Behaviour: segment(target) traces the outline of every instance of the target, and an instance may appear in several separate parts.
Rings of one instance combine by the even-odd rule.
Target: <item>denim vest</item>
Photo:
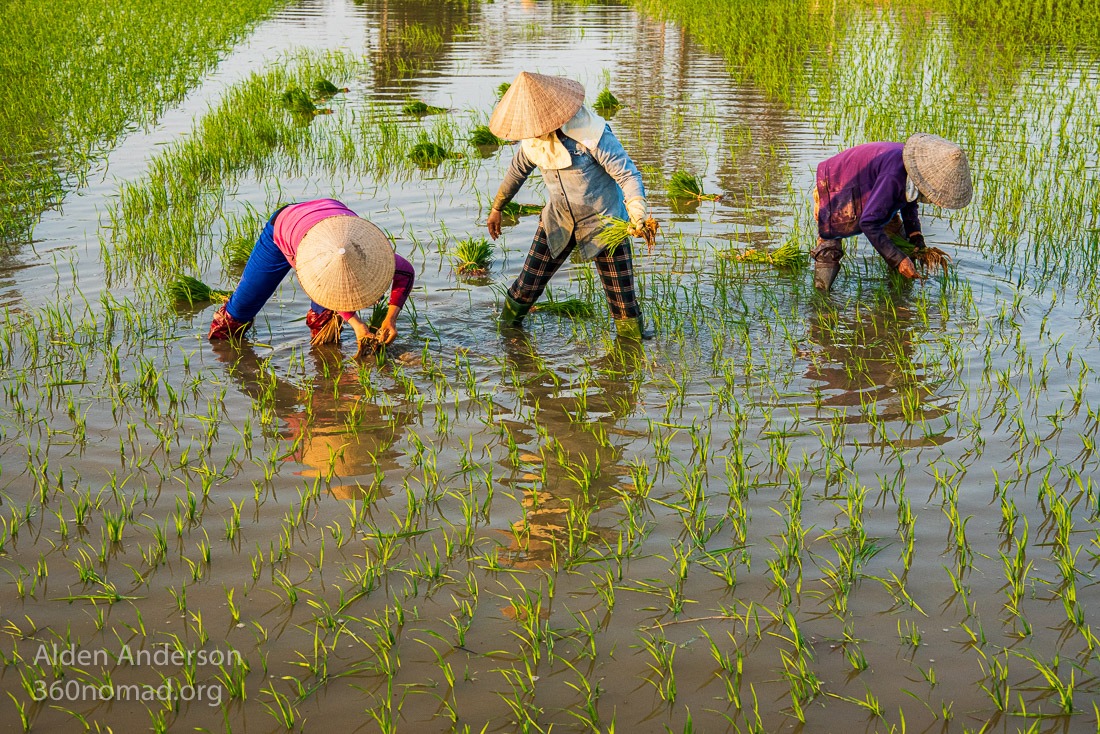
[[[541,171],[550,198],[542,212],[541,221],[551,253],[557,257],[575,236],[580,257],[587,261],[597,256],[603,249],[594,239],[607,226],[601,217],[628,218],[624,199],[645,196],[641,174],[608,125],[595,149],[589,149],[580,143],[559,133],[558,137],[572,157],[571,165],[562,169]],[[536,166],[519,147],[494,199],[493,207],[498,210],[510,202]]]

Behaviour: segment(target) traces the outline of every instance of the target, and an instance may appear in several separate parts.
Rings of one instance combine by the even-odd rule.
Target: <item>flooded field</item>
[[[178,95],[151,83],[87,144],[21,152],[57,174],[31,181],[6,152],[0,334],[0,725],[7,731],[201,731],[1074,732],[1100,729],[1100,639],[1096,635],[1100,455],[1100,54],[1095,7],[1022,3],[804,1],[661,3],[309,1],[252,4],[222,24],[220,62],[182,55]],[[456,275],[459,243],[485,236],[486,215],[514,148],[470,142],[499,99],[498,87],[522,70],[567,76],[621,101],[609,121],[640,169],[662,233],[654,250],[634,249],[643,308],[657,335],[643,344],[617,340],[594,267],[571,263],[551,282],[550,296],[590,303],[588,319],[533,312],[522,331],[498,332],[495,318],[536,232],[537,214],[510,218],[486,277]],[[354,360],[352,343],[310,348],[304,292],[288,277],[242,346],[206,341],[213,303],[174,303],[163,285],[182,274],[231,290],[263,221],[279,205],[331,195],[384,229],[417,270],[417,284],[384,360]],[[976,199],[958,213],[923,206],[924,235],[955,258],[949,272],[911,283],[890,272],[865,239],[851,239],[841,275],[828,297],[813,290],[808,255],[794,268],[742,262],[743,251],[815,246],[810,196],[816,163],[857,142],[904,139],[918,129],[957,140],[970,154]],[[332,114],[294,115],[279,103],[283,91],[324,78],[350,90],[319,103]],[[677,171],[695,176],[716,202],[668,195]],[[516,201],[541,205],[545,191],[536,177]],[[425,141],[441,155],[426,162],[409,157]]]

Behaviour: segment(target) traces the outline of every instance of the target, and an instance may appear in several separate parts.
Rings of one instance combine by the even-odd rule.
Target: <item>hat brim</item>
[[[344,312],[353,312],[375,304],[391,286],[395,269],[394,251],[389,239],[381,229],[360,217],[352,216],[333,216],[322,220],[309,229],[297,249],[295,266],[299,281],[307,294],[313,301],[328,309]]]
[[[938,136],[925,133],[916,133],[908,138],[903,147],[903,160],[907,173],[927,199],[937,206],[949,209],[960,209],[968,205],[973,197],[973,186],[970,168],[965,153],[961,147]]]
[[[512,141],[540,137],[560,128],[577,114],[584,102],[585,93],[583,85],[571,79],[521,72],[495,107],[489,123],[490,130],[500,138]]]

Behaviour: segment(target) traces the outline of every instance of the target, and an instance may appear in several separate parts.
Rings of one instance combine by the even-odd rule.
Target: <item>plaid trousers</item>
[[[593,260],[603,284],[611,316],[615,319],[636,318],[642,314],[635,292],[630,242],[627,238],[610,254],[605,250]],[[540,223],[521,272],[508,290],[510,298],[522,304],[534,304],[542,294],[551,278],[568,258],[577,244],[574,237],[556,258],[551,253],[543,227]]]

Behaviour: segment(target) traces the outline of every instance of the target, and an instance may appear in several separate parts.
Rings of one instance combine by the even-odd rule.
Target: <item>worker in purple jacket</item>
[[[892,242],[886,228],[900,214],[903,235],[919,249],[925,246],[918,214],[918,203],[930,203],[947,209],[960,209],[970,202],[973,192],[971,176],[966,155],[961,147],[935,135],[917,132],[904,143],[876,142],[856,146],[822,162],[817,169],[814,197],[819,236],[817,247],[810,252],[815,261],[814,284],[817,289],[828,290],[838,274],[843,253],[841,239],[863,233],[889,265],[908,278],[918,277],[913,261]]]

